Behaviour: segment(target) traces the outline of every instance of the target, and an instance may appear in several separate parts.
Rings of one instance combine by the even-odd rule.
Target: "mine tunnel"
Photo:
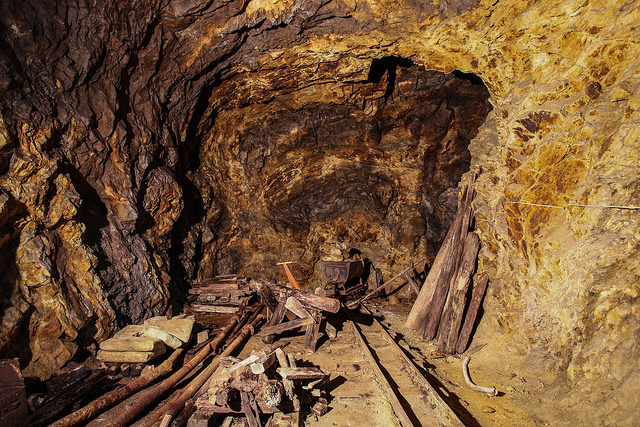
[[[639,5],[632,2],[533,1],[361,2],[305,0],[93,2],[11,0],[0,3],[0,406],[0,425],[218,426],[629,425],[636,423],[640,397],[640,243],[638,175]]]

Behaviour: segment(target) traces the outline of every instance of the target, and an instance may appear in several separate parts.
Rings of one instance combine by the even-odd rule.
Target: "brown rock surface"
[[[139,3],[2,1],[0,3],[0,221],[3,264],[0,352],[20,355],[26,374],[46,377],[81,348],[108,337],[116,324],[136,323],[179,307],[190,280],[227,272],[284,276],[274,262],[295,260],[294,275],[310,286],[319,280],[318,261],[337,240],[355,246],[390,273],[422,254],[432,256],[450,220],[459,176],[469,168],[479,173],[475,215],[481,240],[480,267],[492,277],[478,334],[502,360],[569,391],[559,409],[584,401],[593,408],[587,420],[624,421],[640,403],[640,286],[639,225],[634,210],[571,207],[565,210],[504,203],[510,200],[546,204],[640,205],[638,186],[640,80],[638,47],[640,6],[634,2],[574,1],[333,2],[260,0],[198,3],[187,0]],[[493,109],[475,136],[488,111],[483,87],[466,75],[442,75],[457,69],[477,74],[488,88]],[[580,410],[552,414],[573,421]]]

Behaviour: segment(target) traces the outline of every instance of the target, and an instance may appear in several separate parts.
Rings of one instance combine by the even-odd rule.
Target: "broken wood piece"
[[[300,318],[287,322],[282,323],[272,326],[263,327],[258,336],[266,336],[275,335],[291,330],[305,326],[310,325],[314,323],[314,319],[310,317]]]
[[[262,358],[255,362],[250,365],[251,372],[256,375],[264,373],[266,369],[267,369],[275,363],[276,357],[275,352],[271,352],[266,358]]]
[[[323,378],[327,375],[318,368],[314,367],[296,367],[282,368],[282,367],[277,369],[278,374],[284,379],[293,380],[307,380],[311,379],[313,380]]]
[[[334,298],[317,295],[309,292],[281,286],[263,280],[251,279],[249,283],[251,288],[255,290],[258,290],[265,286],[269,287],[279,301],[286,301],[287,297],[294,296],[306,309],[315,309],[335,313],[339,312],[340,306],[340,301]]]
[[[232,373],[242,369],[243,368],[248,366],[255,362],[257,362],[260,358],[260,356],[253,354],[237,363],[232,366],[229,371]]]
[[[160,328],[154,327],[156,326],[147,325],[145,331],[143,332],[144,336],[145,336],[161,340],[166,345],[174,349],[181,347],[185,342],[170,333],[168,333]]]
[[[262,427],[259,419],[259,414],[255,400],[255,397],[250,393],[242,391],[240,394],[241,398],[241,406],[244,413],[248,421],[249,427]]]
[[[465,380],[470,387],[475,390],[486,394],[490,396],[490,397],[494,397],[498,395],[498,390],[494,387],[484,387],[476,385],[470,378],[468,369],[468,365],[470,361],[470,357],[466,356],[463,361],[462,366],[462,370]]]
[[[286,312],[285,301],[280,300],[275,309],[271,318],[265,327],[263,327],[263,331],[265,330],[269,330],[270,327],[276,326],[282,322]],[[262,333],[260,334],[264,336],[262,341],[270,345],[275,339],[273,333],[270,334]]]
[[[281,367],[287,368],[289,367],[289,363],[285,354],[281,348],[276,348],[275,352],[278,362]]]
[[[410,287],[415,293],[417,296],[419,293],[419,288],[409,273],[410,272],[405,272],[404,275],[408,282],[410,286]],[[413,270],[413,265],[409,267],[409,270]]]
[[[487,288],[488,280],[488,276],[486,273],[482,273],[473,289],[471,300],[465,318],[464,323],[459,335],[456,347],[457,353],[463,353],[467,347],[476,319],[479,310],[485,293]]]
[[[192,303],[190,306],[191,310],[198,312],[211,313],[226,313],[231,314],[236,313],[239,307],[233,306],[217,306],[198,303]]]
[[[311,315],[294,296],[289,296],[286,301],[285,307],[293,313],[300,318],[311,318]]]
[[[449,293],[442,315],[438,332],[438,350],[443,353],[447,354],[451,354],[455,353],[467,297],[469,287],[473,273],[475,269],[477,256],[480,246],[480,241],[478,235],[473,232],[469,232],[465,240],[461,263],[455,279],[451,283]]]
[[[317,344],[319,337],[320,328],[322,320],[322,315],[320,311],[312,311],[313,323],[307,325],[303,347],[308,352],[315,352]]]
[[[328,410],[328,404],[327,399],[320,397],[315,403],[312,407],[311,410],[315,415],[320,416],[324,415]]]
[[[295,357],[292,353],[289,353],[287,356],[289,364],[289,367],[293,368],[297,367],[297,363]]]

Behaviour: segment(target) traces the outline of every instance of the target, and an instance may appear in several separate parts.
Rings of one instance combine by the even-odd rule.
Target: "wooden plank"
[[[464,192],[458,204],[458,210],[454,221],[441,248],[409,315],[405,324],[409,328],[422,332],[424,338],[431,341],[436,335],[440,320],[449,290],[450,284],[455,277],[471,217],[471,206],[474,192],[472,186],[476,176],[472,175],[469,183],[465,188]]]
[[[229,291],[235,291],[239,290],[239,285],[237,281],[221,281],[211,280],[209,281],[205,281],[198,283],[194,283],[191,289],[198,289],[202,290],[204,289],[208,290]]]
[[[457,276],[452,283],[442,316],[438,333],[438,350],[447,354],[455,353],[464,311],[466,304],[466,298],[473,273],[475,269],[476,261],[480,245],[480,241],[478,235],[473,232],[467,233],[462,258],[462,262],[458,271]]]
[[[263,327],[261,331],[256,335],[263,336],[276,335],[284,332],[305,326],[310,325],[314,323],[314,319],[310,317],[305,318],[301,318],[297,319],[291,321],[278,324],[273,326]]]
[[[410,286],[410,287],[416,294],[417,296],[419,293],[419,288],[409,273],[408,272],[404,274]],[[413,266],[411,266],[410,269],[411,271],[413,268]]]
[[[326,377],[326,374],[318,368],[314,367],[293,367],[285,368],[281,367],[277,369],[277,373],[284,379],[293,380],[313,380],[320,379]]]
[[[275,326],[281,323],[284,317],[286,310],[285,305],[285,301],[279,301],[275,309],[271,318],[267,324],[263,329],[267,329],[269,327]],[[263,341],[268,344],[272,344],[275,338],[273,334],[264,336]]]
[[[319,337],[320,328],[322,320],[322,316],[321,312],[317,311],[313,311],[312,315],[314,322],[308,325],[306,330],[303,348],[308,352],[315,352],[317,344]]]
[[[465,320],[458,339],[456,349],[457,353],[462,353],[466,350],[476,319],[477,314],[481,305],[483,298],[487,288],[488,280],[488,275],[483,272],[474,288],[470,304],[466,314]]]
[[[423,333],[423,337],[428,340],[435,338],[444,306],[450,289],[450,283],[455,280],[457,269],[459,263],[467,233],[469,220],[471,213],[471,204],[473,196],[473,189],[468,185],[463,196],[463,202],[461,206],[461,215],[457,218],[450,248],[442,270],[441,279],[436,290],[427,316]]]
[[[292,296],[288,298],[286,302],[285,307],[297,316],[297,317],[304,318],[306,317],[311,318],[311,315],[302,305],[295,297]]]
[[[280,367],[287,368],[289,367],[289,363],[285,354],[281,348],[277,348],[275,351],[276,356]]]
[[[212,305],[197,303],[191,303],[189,307],[193,311],[197,312],[210,313],[214,313],[233,314],[238,311],[238,306],[226,306]]]

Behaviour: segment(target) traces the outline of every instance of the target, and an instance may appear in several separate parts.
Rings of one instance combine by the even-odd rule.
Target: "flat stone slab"
[[[184,342],[189,341],[195,320],[191,317],[176,316],[170,319],[164,316],[158,316],[145,320],[144,325],[155,327],[175,337]]]
[[[148,325],[144,325],[145,327],[144,335],[148,337],[159,339],[165,343],[168,346],[175,349],[183,345],[183,341],[170,334],[169,334],[161,329]]]
[[[138,351],[116,351],[98,350],[97,359],[105,362],[126,363],[145,363],[159,356],[165,352],[165,348],[163,344],[162,347],[158,347],[155,351],[144,352]]]
[[[123,351],[146,352],[155,352],[160,349],[164,350],[164,343],[159,338],[144,335],[147,328],[136,325],[129,325],[119,331],[112,337],[100,343],[100,349],[108,351]]]

